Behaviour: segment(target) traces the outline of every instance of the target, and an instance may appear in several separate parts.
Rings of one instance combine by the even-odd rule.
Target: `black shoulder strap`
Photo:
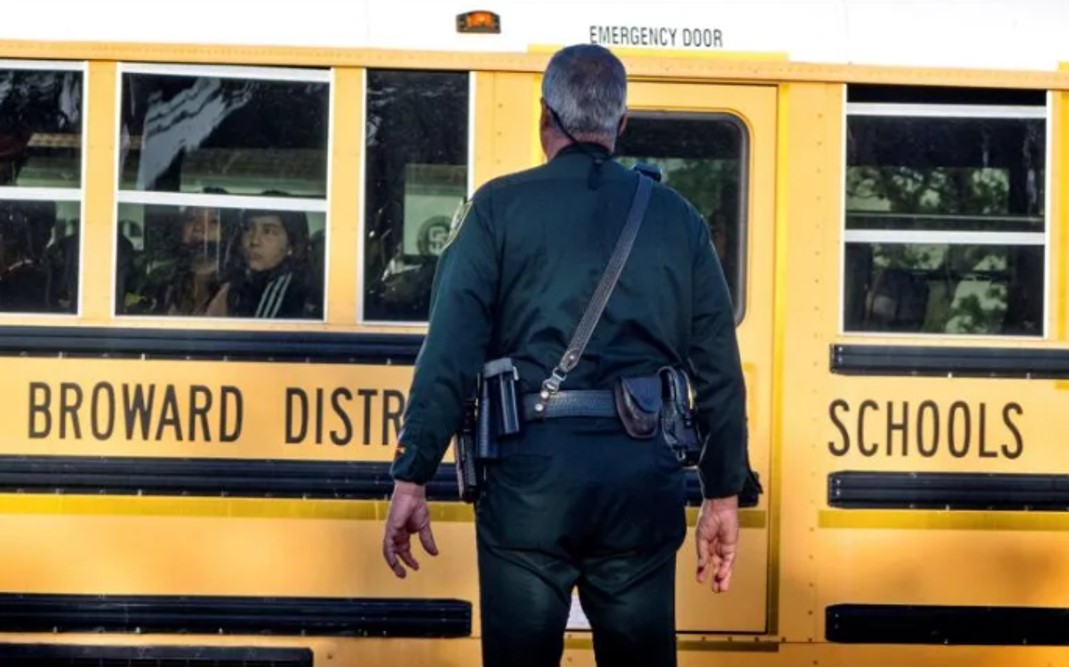
[[[536,412],[543,412],[550,397],[558,391],[566,376],[578,363],[602,314],[627,260],[647,209],[652,183],[650,178],[639,173],[637,186],[628,216],[613,253],[587,308],[564,354],[549,378],[542,383],[539,400],[535,407]]]

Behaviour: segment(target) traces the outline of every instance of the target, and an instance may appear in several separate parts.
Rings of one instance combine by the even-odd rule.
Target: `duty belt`
[[[524,421],[539,421],[543,419],[571,417],[597,417],[614,418],[618,416],[614,395],[611,390],[568,390],[556,392],[547,403],[544,411],[538,412],[535,407],[539,400],[539,394],[526,394],[523,398]]]

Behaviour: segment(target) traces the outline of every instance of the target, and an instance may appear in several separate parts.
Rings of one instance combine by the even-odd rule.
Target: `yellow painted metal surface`
[[[1069,169],[1067,93],[1054,92],[1050,128],[1048,340],[845,335],[840,331],[845,82],[1037,87],[1069,91],[1069,71],[1020,73],[824,66],[785,62],[671,58],[628,53],[632,109],[737,115],[750,137],[745,312],[739,331],[749,395],[751,457],[767,489],[758,508],[743,512],[742,552],[732,593],[716,597],[693,582],[693,539],[679,553],[680,665],[953,665],[1066,664],[1069,648],[1046,647],[854,646],[826,642],[825,607],[843,603],[1069,607],[1069,521],[1063,513],[842,510],[828,505],[828,474],[844,471],[1069,473],[1062,423],[1069,381],[845,376],[829,372],[829,346],[839,343],[1063,349],[1069,329],[1069,215],[1063,182]],[[474,68],[473,184],[538,163],[538,76],[546,54],[447,54],[225,47],[0,42],[0,56],[88,59],[82,316],[65,318],[20,317],[19,323],[189,329],[420,332],[422,327],[360,325],[364,67]],[[111,275],[114,262],[117,60],[333,67],[326,323],[312,324],[113,318]],[[478,664],[478,607],[471,508],[455,503],[434,503],[435,531],[442,554],[405,582],[395,581],[381,563],[379,543],[386,501],[78,496],[0,494],[0,590],[9,592],[366,597],[453,597],[474,603],[474,637],[447,641],[338,638],[255,638],[257,645],[312,646],[319,665]],[[407,366],[4,357],[0,401],[8,410],[0,428],[1,454],[377,461],[389,461],[411,372]],[[249,638],[67,635],[3,635],[0,641],[244,644]],[[566,665],[593,665],[589,633],[572,632],[566,644]],[[189,416],[195,387],[205,387],[214,400],[205,424]],[[126,397],[153,392],[155,406],[142,415],[125,407]],[[942,432],[918,435],[922,412],[941,415]]]

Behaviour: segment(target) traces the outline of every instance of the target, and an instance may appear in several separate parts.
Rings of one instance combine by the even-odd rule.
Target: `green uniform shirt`
[[[493,180],[477,190],[440,259],[432,290],[429,330],[418,357],[392,472],[395,479],[423,483],[432,478],[461,420],[463,401],[474,393],[477,374],[486,360],[509,355],[520,371],[522,392],[536,392],[559,360],[594,291],[624,225],[639,175],[609,159],[600,167],[600,178],[591,179],[594,151],[608,157],[601,147],[570,145],[546,165]],[[578,366],[569,375],[561,389],[610,389],[619,377],[653,374],[666,365],[687,366],[694,382],[705,448],[698,468],[705,498],[731,496],[741,491],[747,473],[745,391],[737,345],[734,312],[724,276],[704,220],[686,200],[665,185],[654,184],[648,209],[625,268]]]

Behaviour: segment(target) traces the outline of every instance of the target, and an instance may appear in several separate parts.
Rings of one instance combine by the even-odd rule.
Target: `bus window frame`
[[[45,320],[76,320],[82,318],[84,287],[84,254],[86,189],[88,120],[89,80],[89,61],[0,59],[0,70],[14,70],[56,72],[79,72],[82,78],[80,145],[80,179],[78,188],[0,186],[0,201],[27,201],[78,202],[79,216],[79,240],[78,297],[76,306],[73,313],[31,312],[0,312],[0,321],[17,318],[21,321],[30,318]]]
[[[324,152],[326,162],[325,193],[322,199],[243,195],[122,190],[122,154],[117,145],[114,152],[114,180],[111,228],[112,260],[109,285],[110,319],[114,321],[152,323],[172,322],[192,323],[196,326],[212,325],[263,326],[269,328],[311,326],[320,328],[329,322],[329,307],[331,220],[335,121],[336,67],[322,68],[274,67],[198,64],[165,64],[134,62],[117,62],[116,67],[116,91],[115,138],[122,137],[123,76],[127,74],[187,77],[209,77],[264,81],[324,83],[328,86],[327,117],[327,139]],[[212,206],[239,211],[247,206],[324,214],[322,313],[320,318],[313,319],[189,316],[179,316],[117,313],[119,305],[115,298],[119,227],[120,222],[119,207],[123,205],[150,205],[180,206],[190,204]]]
[[[356,324],[363,326],[405,331],[429,327],[429,319],[405,321],[399,320],[378,320],[365,318],[365,312],[367,283],[366,279],[367,237],[367,194],[366,189],[368,168],[367,125],[368,75],[372,70],[399,71],[395,67],[363,67],[362,72],[362,91],[359,145],[361,156],[358,190],[360,210],[357,228],[356,316]],[[474,180],[476,95],[477,91],[476,80],[479,72],[475,70],[453,69],[429,69],[420,68],[405,71],[428,73],[468,73],[468,101],[466,167],[466,201],[470,201],[475,191]]]
[[[737,303],[733,303],[736,329],[743,324],[746,315],[749,298],[748,288],[750,235],[750,207],[752,200],[752,193],[750,189],[750,178],[753,166],[751,153],[752,133],[751,128],[742,116],[728,111],[697,112],[693,111],[649,110],[640,109],[627,112],[628,120],[635,119],[718,121],[725,120],[737,127],[740,135],[739,170],[738,186],[739,200],[737,263],[739,270],[736,285],[739,298]],[[712,232],[710,222],[702,211],[697,211],[710,233],[712,240]],[[718,256],[718,261],[723,271],[723,266]],[[684,197],[693,207],[694,203]],[[733,300],[736,295],[728,294]]]
[[[849,84],[843,84],[841,126],[841,172],[837,190],[840,203],[837,249],[839,259],[837,301],[837,335],[842,338],[909,340],[930,344],[939,342],[986,341],[1002,344],[1013,342],[1049,342],[1051,338],[1051,319],[1055,315],[1051,307],[1052,285],[1052,236],[1053,172],[1054,101],[1052,91],[1045,91],[1044,105],[970,104],[910,102],[899,103],[877,102],[847,102]],[[847,230],[846,182],[848,165],[848,124],[851,115],[890,118],[918,118],[922,119],[955,118],[1044,119],[1044,208],[1043,253],[1044,259],[1042,332],[1037,335],[1015,335],[992,333],[948,333],[926,332],[857,331],[846,329],[846,253],[850,237],[860,238],[853,242],[868,243],[863,238],[872,230]],[[916,234],[934,244],[969,245],[967,241],[939,241],[941,231],[895,232]],[[980,235],[1001,233],[980,231],[966,233]],[[1018,234],[1040,235],[1039,231]]]

